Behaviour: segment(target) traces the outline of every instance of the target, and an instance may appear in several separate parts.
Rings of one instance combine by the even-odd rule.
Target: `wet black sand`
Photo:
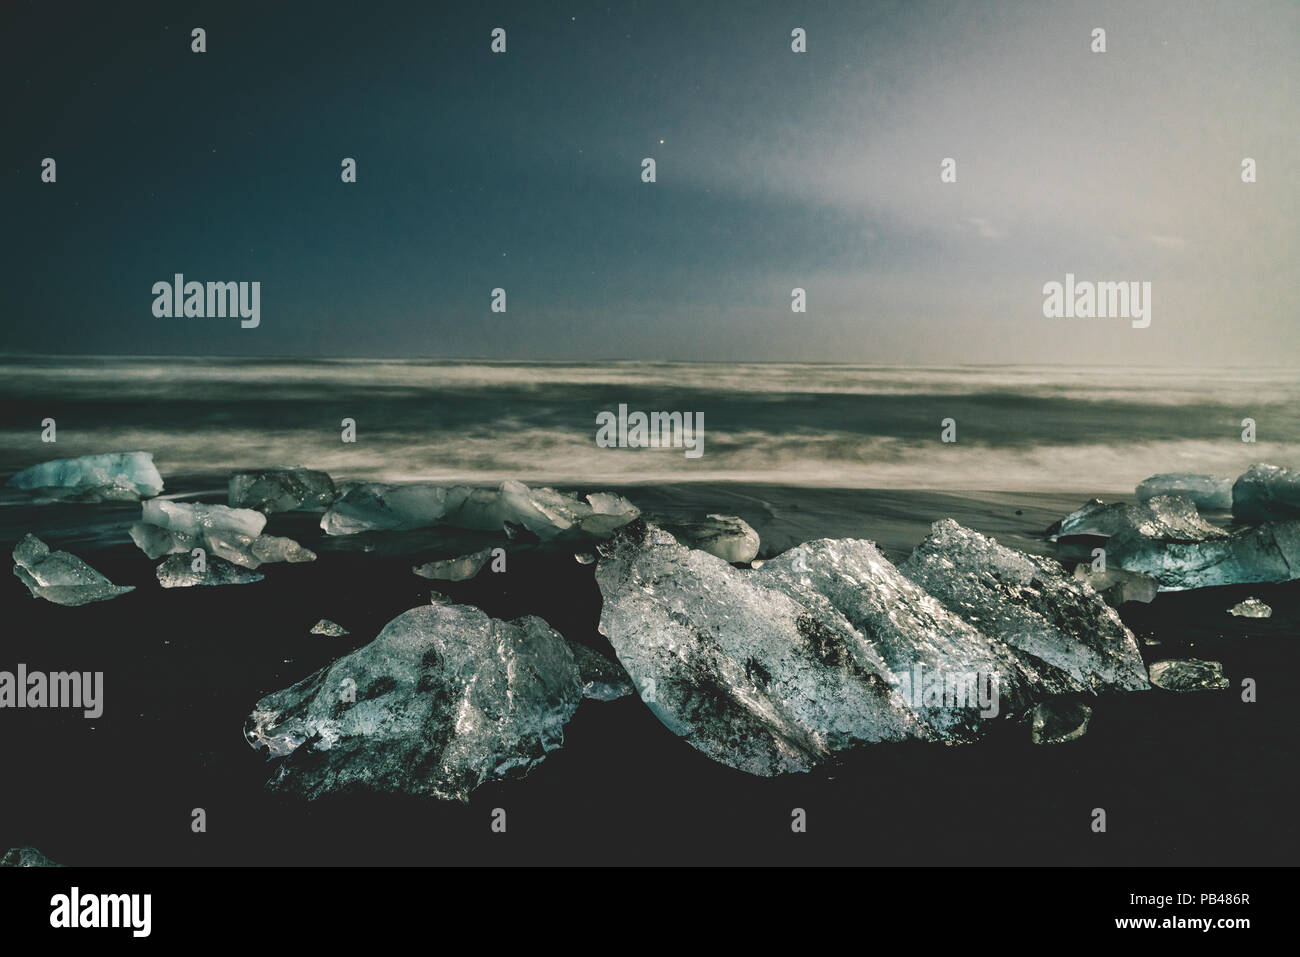
[[[1025,725],[1006,723],[979,745],[956,747],[907,744],[870,747],[809,775],[759,780],[713,763],[670,734],[637,699],[584,703],[566,731],[566,744],[525,779],[483,786],[467,807],[374,794],[302,802],[263,790],[270,768],[243,740],[242,725],[252,703],[370,640],[393,616],[428,600],[434,585],[409,573],[411,564],[471,547],[472,539],[441,543],[437,529],[408,536],[395,547],[364,551],[365,539],[321,541],[313,515],[274,516],[267,531],[296,537],[321,555],[315,564],[265,566],[263,583],[219,588],[160,589],[145,555],[122,540],[139,506],[11,506],[0,509],[6,548],[27,529],[79,555],[118,583],[140,586],[117,600],[70,609],[33,599],[13,576],[0,583],[4,633],[0,669],[104,671],[105,715],[93,722],[69,711],[10,711],[0,716],[5,781],[0,846],[28,844],[67,864],[311,864],[784,862],[882,864],[1293,864],[1297,861],[1295,709],[1290,679],[1300,661],[1300,583],[1160,595],[1151,606],[1128,604],[1121,612],[1143,643],[1146,660],[1190,655],[1222,660],[1234,686],[1226,692],[1177,695],[1156,691],[1098,699],[1090,731],[1081,741],[1054,747],[1034,746]],[[624,489],[641,508],[678,517],[714,510],[740,514],[763,534],[763,555],[823,535],[872,537],[896,560],[923,537],[930,521],[949,515],[1016,548],[1051,553],[1040,530],[1093,493],[1037,496],[691,485]],[[500,617],[538,613],[569,638],[602,647],[594,572],[568,553],[511,548],[508,572],[438,589]],[[1232,618],[1225,609],[1252,594],[1274,607],[1270,620]],[[307,634],[322,616],[348,627],[351,636],[333,639]],[[1239,683],[1248,676],[1259,682],[1258,703],[1242,704]],[[169,490],[214,487],[206,476],[169,482]],[[809,833],[790,833],[794,807],[807,809]],[[191,809],[207,810],[208,833],[191,833]],[[491,811],[507,810],[507,834],[489,831]],[[1106,808],[1108,833],[1090,831],[1091,811]]]

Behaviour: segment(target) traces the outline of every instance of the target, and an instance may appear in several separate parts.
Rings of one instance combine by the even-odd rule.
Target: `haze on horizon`
[[[555,360],[821,361],[936,366],[965,363],[1208,367],[1295,364],[1300,353],[1296,306],[1299,203],[1295,167],[1300,6],[1285,0],[1052,3],[746,3],[744,17],[683,2],[422,7],[379,0],[359,6],[332,1],[267,10],[255,4],[9,5],[0,15],[0,72],[9,91],[0,209],[15,241],[2,261],[9,308],[0,351],[62,354],[441,357]],[[1146,330],[1117,319],[1044,319],[1042,286],[1069,273],[1084,281],[1151,281],[1153,316]],[[244,330],[236,320],[155,318],[151,286],[180,272],[191,280],[261,282],[261,326]],[[340,183],[341,158],[357,158],[357,183]],[[791,288],[807,289],[808,313],[791,313]],[[206,29],[208,53],[190,53],[192,27]],[[508,52],[491,54],[489,33],[506,28]],[[656,158],[657,183],[641,183],[641,158]],[[957,160],[957,183],[940,183],[942,158]],[[1107,30],[1107,53],[1089,51],[1092,28]],[[494,287],[507,289],[508,312],[489,311]],[[792,28],[807,30],[807,53],[790,52]],[[41,183],[41,160],[57,159],[57,183]],[[1241,183],[1242,158],[1257,161],[1258,183]]]

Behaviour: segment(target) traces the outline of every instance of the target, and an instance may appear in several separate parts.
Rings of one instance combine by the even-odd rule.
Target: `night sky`
[[[0,221],[5,225],[3,352],[101,354],[792,360],[900,363],[1295,364],[1300,353],[1296,274],[1300,5],[1293,2],[1025,3],[459,3],[79,3],[9,0],[0,13]],[[1042,286],[1070,272],[1082,279],[1152,281],[1153,322],[1044,319]],[[151,286],[180,272],[193,281],[261,281],[261,327],[241,330],[237,320],[155,318]],[[808,313],[791,313],[791,288],[807,289]],[[492,288],[507,289],[508,313],[489,311]],[[957,159],[957,183],[940,183],[942,158]],[[1241,183],[1242,158],[1258,161],[1258,183]],[[340,182],[342,158],[357,159],[358,182]],[[493,27],[507,30],[507,53],[489,51]],[[641,182],[641,158],[656,158],[657,183]],[[207,29],[207,53],[190,52],[194,26]],[[1107,29],[1107,53],[1090,52],[1090,32]],[[56,158],[57,183],[41,183],[41,161]],[[793,28],[807,30],[807,53],[790,51]]]

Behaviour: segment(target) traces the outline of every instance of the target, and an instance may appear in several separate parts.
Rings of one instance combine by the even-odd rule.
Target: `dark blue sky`
[[[448,356],[901,362],[1275,363],[1296,361],[1296,139],[1300,7],[1293,3],[701,3],[32,3],[5,4],[0,39],[3,91],[4,351],[159,354]],[[1152,327],[1138,331],[1121,321],[1045,320],[1041,287],[1069,272],[1096,280],[1146,280],[1155,284]],[[249,331],[228,320],[154,318],[150,288],[180,271],[189,279],[261,281],[262,326]],[[958,183],[938,182],[942,157],[958,159]],[[1259,183],[1239,182],[1243,156],[1258,159]],[[1108,53],[1088,51],[1093,26],[1108,29]],[[358,183],[340,183],[340,159],[357,158]],[[792,287],[808,289],[808,314],[790,312]],[[490,30],[508,30],[508,53],[489,52]],[[507,289],[509,312],[489,312],[490,290]],[[57,184],[40,183],[42,157],[58,160]],[[192,27],[207,29],[208,53],[190,53]],[[790,30],[807,29],[808,53],[790,52]],[[658,183],[640,182],[640,160],[657,159]]]

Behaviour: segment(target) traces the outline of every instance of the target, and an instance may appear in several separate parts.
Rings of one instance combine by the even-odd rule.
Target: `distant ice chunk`
[[[1229,613],[1239,617],[1262,618],[1272,617],[1272,608],[1259,599],[1251,597],[1229,608]]]
[[[68,552],[53,551],[35,535],[27,534],[13,549],[14,573],[27,587],[32,596],[41,598],[63,606],[76,606],[110,599],[134,590],[134,586],[118,586],[80,559]]]
[[[682,544],[705,551],[733,564],[748,563],[756,557],[760,546],[759,534],[746,522],[737,516],[710,514],[704,520],[687,522],[657,522],[658,526],[673,535]]]
[[[280,762],[267,787],[312,799],[325,794],[359,789],[429,796],[467,802],[472,791],[488,781],[521,776],[563,745],[563,729],[583,698],[579,671],[567,641],[538,617],[524,617],[506,623],[465,605],[439,604],[411,609],[389,622],[373,642],[341,658],[293,686],[258,700],[244,727],[247,741]]]
[[[237,471],[230,477],[228,485],[228,505],[232,508],[248,508],[270,513],[298,510],[323,510],[333,503],[336,493],[335,484],[326,472],[299,467]]]
[[[295,541],[286,537],[263,534],[253,539],[250,548],[252,556],[260,563],[276,563],[280,562],[295,563],[313,562],[318,556],[312,551],[305,548]]]
[[[21,471],[8,480],[10,486],[31,491],[44,498],[90,502],[113,501],[133,501],[158,495],[163,490],[163,481],[153,462],[151,452],[127,452],[94,455],[48,461]]]
[[[461,529],[517,533],[521,529],[543,541],[561,538],[602,538],[636,518],[640,512],[628,500],[610,493],[594,493],[585,500],[548,488],[532,488],[516,481],[504,481],[495,489],[479,489],[462,486],[441,486],[426,484],[394,485],[351,483],[322,517],[321,527],[329,535],[346,535],[366,531],[400,530],[442,525]]]
[[[1056,531],[1058,537],[1085,535],[1112,537],[1126,534],[1165,541],[1199,541],[1227,537],[1227,532],[1203,520],[1190,499],[1167,495],[1157,495],[1139,504],[1116,503],[1108,505],[1095,498],[1061,521]]]
[[[492,549],[485,549],[475,553],[454,558],[431,562],[413,568],[414,574],[428,579],[458,582],[475,577],[491,557]]]
[[[1268,523],[1238,533],[1228,538],[1201,542],[1164,542],[1137,536],[1120,536],[1107,542],[1107,561],[1124,569],[1149,575],[1158,582],[1162,591],[1174,591],[1222,585],[1288,581],[1300,577],[1300,520]]]
[[[1184,660],[1165,660],[1154,662],[1150,667],[1150,676],[1152,684],[1164,690],[1176,692],[1184,692],[1200,690],[1222,690],[1230,687],[1230,682],[1223,670],[1221,662],[1196,659]]]
[[[1085,703],[1053,700],[1037,703],[1032,714],[1031,735],[1034,744],[1055,744],[1069,742],[1083,737],[1087,730],[1092,714],[1092,708]]]
[[[1244,521],[1260,521],[1300,518],[1300,471],[1267,464],[1255,464],[1238,478],[1232,486],[1232,509],[1234,517]]]
[[[1076,580],[1086,583],[1101,595],[1108,604],[1115,608],[1129,601],[1149,603],[1154,599],[1159,590],[1159,584],[1150,576],[1113,567],[1107,567],[1105,571],[1095,571],[1090,564],[1084,563],[1076,566],[1073,576]]]
[[[1010,549],[947,518],[933,525],[931,533],[899,568],[902,573],[925,589],[953,612],[990,636],[1065,673],[1079,683],[1079,690],[1146,689],[1146,673],[1135,639],[1113,608],[1103,602],[1094,590],[1068,576],[1058,563]]]
[[[466,487],[430,485],[426,484],[396,485],[369,483],[349,483],[343,487],[339,496],[322,517],[321,527],[328,535],[347,535],[361,532],[406,529],[438,524],[449,511],[453,511],[465,502],[472,490]]]
[[[212,555],[206,557],[203,572],[195,572],[191,557],[186,554],[176,554],[166,559],[157,568],[156,573],[161,586],[165,588],[230,585],[252,583],[264,580],[264,575]]]
[[[310,629],[310,634],[319,635],[330,637],[342,637],[351,634],[346,628],[332,621],[322,618]]]
[[[1191,501],[1198,509],[1226,510],[1232,507],[1232,480],[1209,475],[1178,473],[1160,473],[1143,480],[1136,488],[1136,497],[1141,502],[1163,495],[1177,496]]]

